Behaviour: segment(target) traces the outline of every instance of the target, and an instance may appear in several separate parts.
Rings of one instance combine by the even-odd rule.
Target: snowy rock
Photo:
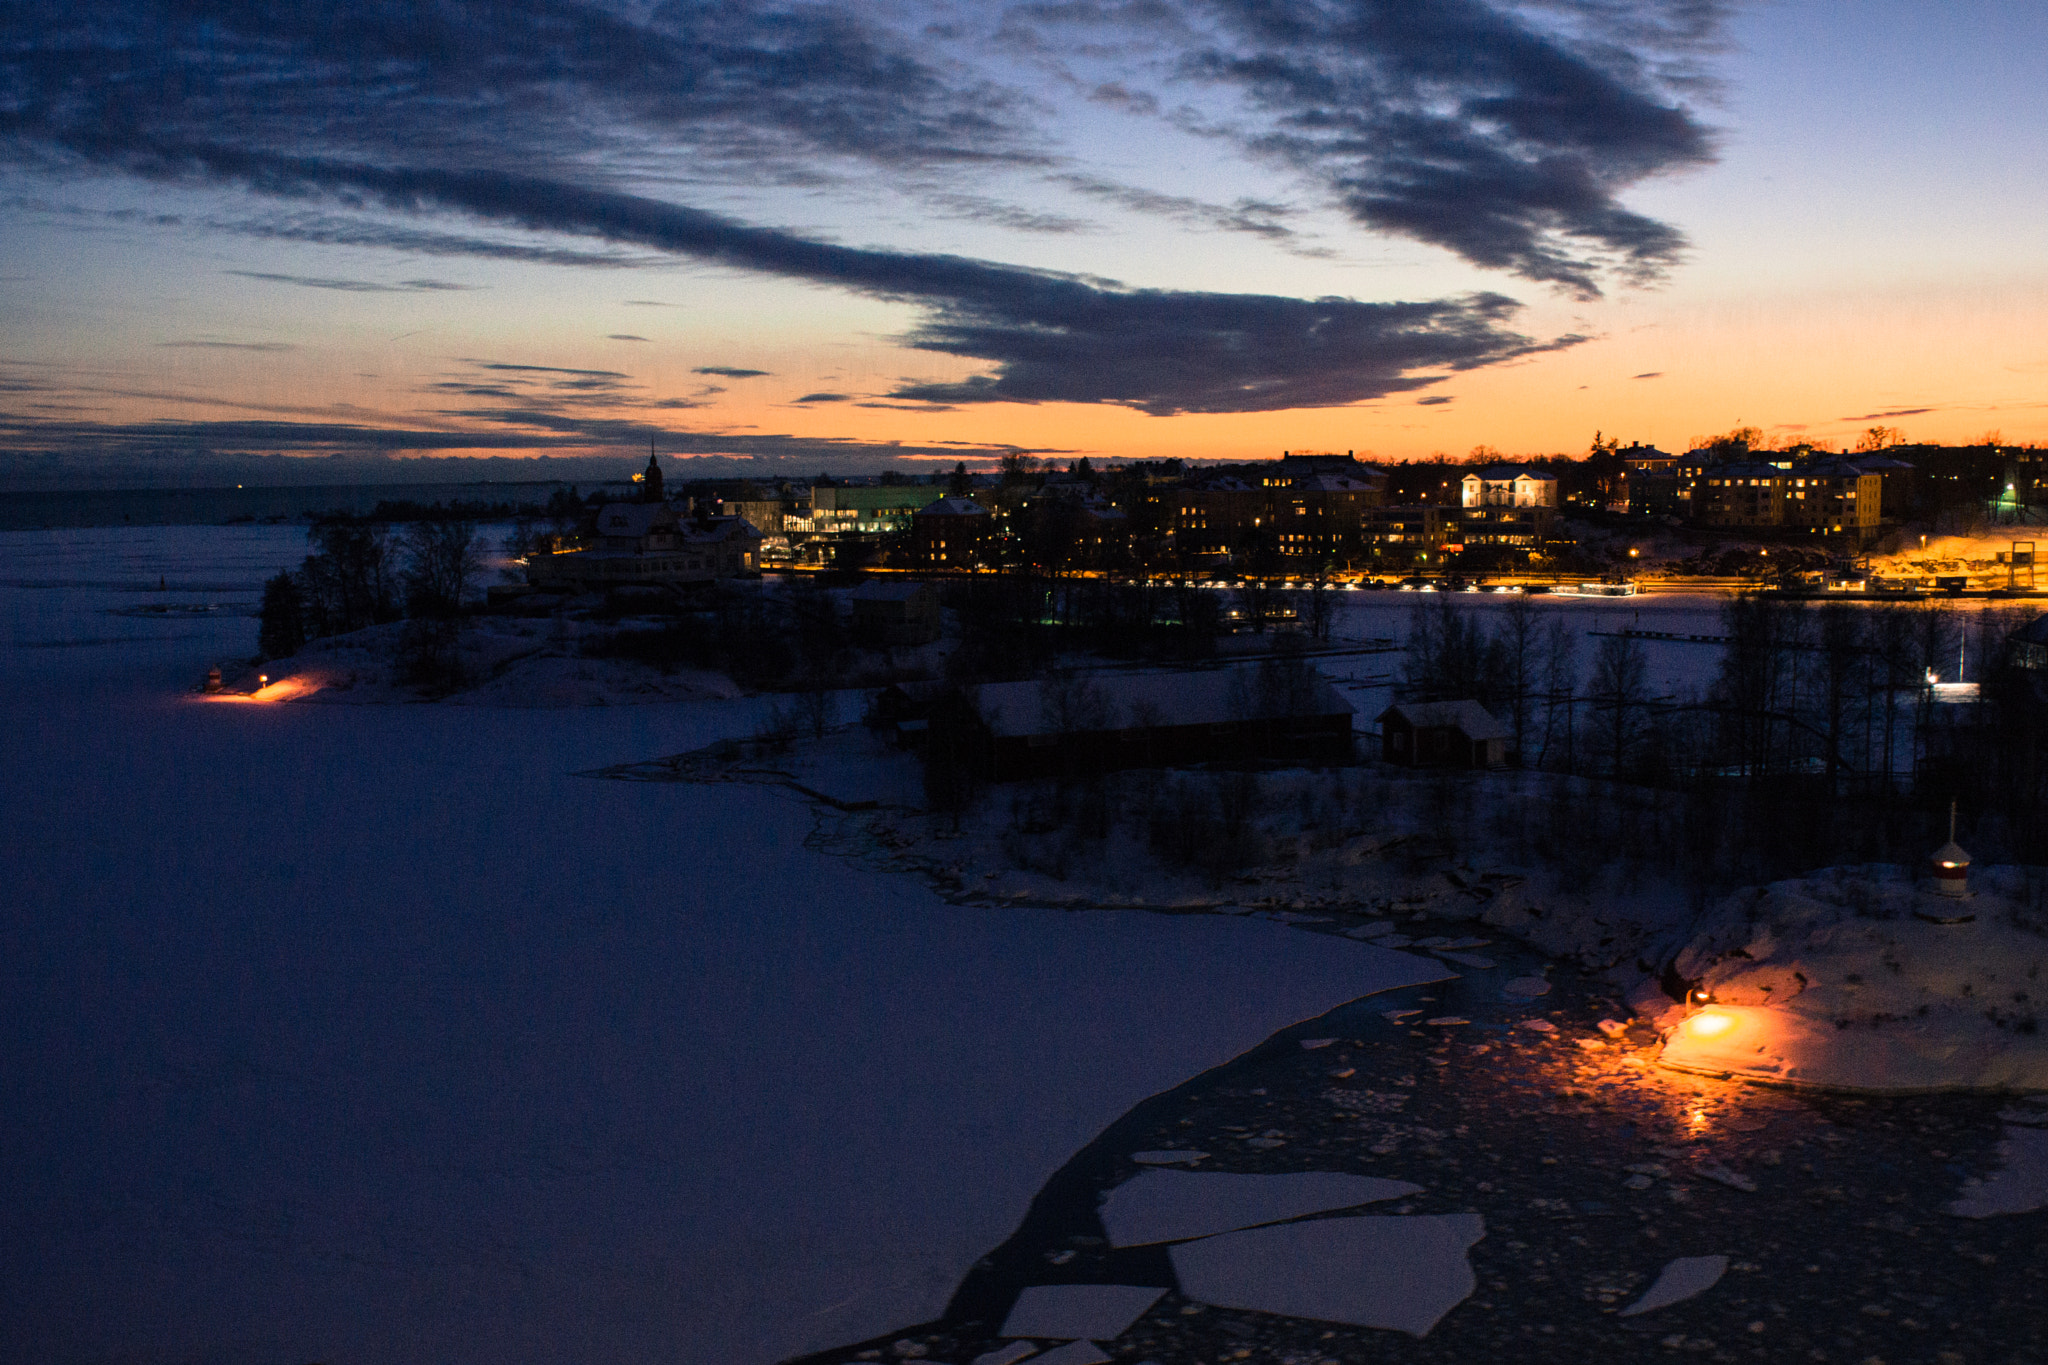
[[[2048,1130],[2009,1126],[1998,1150],[2004,1165],[1987,1180],[1970,1182],[1948,1211],[1957,1216],[1975,1218],[2030,1212],[2048,1205]]]
[[[1674,961],[1675,972],[1709,993],[1714,1005],[1689,1017],[1666,1010],[1657,1025],[1673,1030],[1661,1060],[1677,1068],[1820,1087],[1886,1092],[1944,1089],[2048,1089],[2048,1039],[2030,999],[2048,962],[2048,941],[2034,912],[2027,868],[1973,868],[1973,923],[1929,923],[1954,909],[1954,903],[1922,889],[1897,867],[1840,867],[1737,893],[1710,909],[1699,932]],[[1700,1025],[1708,1013],[1734,1022]]]
[[[1680,1258],[1667,1264],[1649,1290],[1638,1301],[1619,1311],[1621,1316],[1633,1316],[1669,1306],[1696,1296],[1712,1288],[1726,1271],[1728,1259],[1724,1254],[1700,1257]]]
[[[1111,1190],[1100,1209],[1103,1226],[1112,1246],[1125,1247],[1196,1238],[1419,1193],[1423,1188],[1403,1181],[1330,1172],[1267,1174],[1202,1173],[1153,1169]]]
[[[1546,1020],[1536,1019],[1524,1019],[1517,1026],[1545,1033],[1553,1033],[1557,1031],[1557,1026]]]
[[[1122,1334],[1167,1291],[1157,1287],[1069,1284],[1028,1287],[1021,1293],[999,1332],[1004,1337],[1110,1340]]]
[[[1468,1018],[1457,1016],[1440,1016],[1425,1020],[1425,1024],[1429,1026],[1453,1026],[1464,1025],[1470,1022]]]
[[[1703,1178],[1746,1192],[1753,1193],[1759,1188],[1754,1180],[1718,1163],[1710,1163],[1696,1166],[1696,1173]]]
[[[1485,1234],[1480,1214],[1372,1216],[1323,1219],[1241,1231],[1173,1246],[1169,1253],[1184,1295],[1210,1305],[1426,1335],[1445,1314],[1471,1294],[1476,1282],[1467,1253]]]
[[[1519,977],[1507,981],[1502,988],[1503,994],[1512,997],[1531,999],[1548,994],[1552,988],[1548,981],[1540,977]]]

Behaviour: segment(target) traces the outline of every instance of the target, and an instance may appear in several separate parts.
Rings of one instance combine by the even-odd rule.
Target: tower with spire
[[[650,437],[650,456],[648,464],[639,481],[641,485],[637,500],[649,503],[660,503],[665,501],[663,486],[663,473],[658,464],[654,447],[654,441]]]

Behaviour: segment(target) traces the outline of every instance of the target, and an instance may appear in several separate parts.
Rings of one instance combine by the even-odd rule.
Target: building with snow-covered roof
[[[1274,760],[1314,764],[1348,762],[1353,758],[1352,706],[1312,665],[1300,660],[1286,659],[1188,672],[1067,674],[1040,680],[980,686],[972,695],[987,773],[996,781],[1192,763]]]
[[[1387,762],[1408,766],[1497,767],[1504,763],[1508,729],[1475,700],[1399,703],[1382,712],[1377,721],[1381,727],[1383,756]]]

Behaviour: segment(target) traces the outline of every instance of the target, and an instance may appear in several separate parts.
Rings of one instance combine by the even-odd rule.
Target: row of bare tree
[[[1510,752],[1522,766],[1673,786],[1707,782],[1776,782],[1790,777],[1831,797],[1849,791],[1886,796],[1912,788],[1926,767],[1930,726],[1981,728],[2000,718],[1944,703],[1931,686],[1935,680],[1996,682],[2008,635],[2034,613],[1992,607],[1971,614],[1940,603],[1856,605],[1741,596],[1723,609],[1721,658],[1711,685],[1662,694],[1652,686],[1643,639],[1623,631],[1598,636],[1588,671],[1579,660],[1579,634],[1564,620],[1521,598],[1493,615],[1491,628],[1448,596],[1418,606],[1410,623],[1404,690],[1416,699],[1474,698],[1487,705],[1511,732]]]

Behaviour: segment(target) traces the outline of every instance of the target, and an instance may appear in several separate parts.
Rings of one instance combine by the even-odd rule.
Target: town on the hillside
[[[1622,576],[1649,569],[1644,542],[1662,541],[1659,568],[1680,573],[1870,591],[2022,586],[2011,570],[2005,583],[1956,583],[1954,574],[1872,574],[1869,554],[1906,533],[2031,523],[2044,502],[2042,450],[1990,440],[1968,447],[1908,445],[1891,430],[1875,427],[1847,454],[1804,445],[1768,449],[1753,428],[1705,440],[1682,455],[1597,437],[1585,457],[1507,460],[1482,447],[1468,459],[1379,464],[1350,452],[1283,451],[1278,458],[1198,467],[1170,459],[1094,466],[1085,456],[1064,466],[1010,454],[997,469],[794,481],[694,480],[670,495],[656,456],[623,501],[568,499],[524,525],[520,547],[531,589],[576,590],[633,583],[683,585],[770,569],[953,573],[1017,570],[1205,577],[1441,581]]]

